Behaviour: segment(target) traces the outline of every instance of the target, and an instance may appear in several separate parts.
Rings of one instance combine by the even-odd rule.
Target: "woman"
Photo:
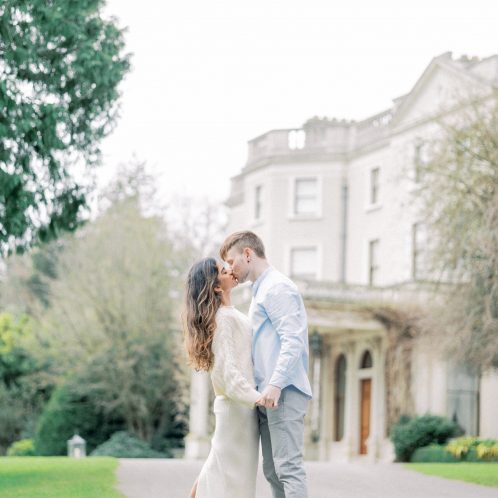
[[[230,272],[213,258],[206,258],[192,266],[187,279],[185,340],[189,362],[195,369],[209,371],[215,393],[214,408],[216,423],[209,455],[191,492],[190,498],[254,498],[258,460],[259,437],[257,416],[254,406],[262,396],[254,388],[251,353],[251,327],[248,318],[231,305],[231,291],[238,284]]]

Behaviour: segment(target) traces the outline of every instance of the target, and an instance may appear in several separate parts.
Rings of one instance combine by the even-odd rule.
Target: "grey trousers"
[[[277,409],[258,407],[259,426],[261,437],[263,460],[263,471],[266,478],[271,485],[273,498],[308,498],[306,474],[303,463],[304,429],[304,419],[309,399],[300,391],[293,386],[288,386],[282,390]]]

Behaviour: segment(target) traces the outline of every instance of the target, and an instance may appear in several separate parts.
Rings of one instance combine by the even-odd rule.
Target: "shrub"
[[[108,439],[111,434],[122,428],[123,424],[116,420],[110,420],[97,410],[91,401],[86,397],[78,393],[75,387],[70,384],[66,384],[56,389],[44,409],[39,419],[35,436],[35,448],[37,454],[45,456],[67,454],[67,441],[77,432],[87,441],[87,453]]]
[[[159,452],[154,450],[145,442],[131,435],[125,431],[121,431],[112,435],[110,439],[99,446],[91,454],[91,456],[110,456],[118,458],[164,458],[170,456],[169,454]]]
[[[469,437],[463,437],[459,438],[453,439],[446,445],[447,452],[448,451],[457,458],[461,460],[467,454],[469,450],[473,445],[475,438]]]
[[[498,461],[498,440],[486,440],[473,437],[464,437],[451,440],[446,447],[447,451],[462,460],[475,462],[482,461]]]
[[[444,417],[432,415],[424,415],[401,421],[394,425],[390,435],[395,448],[396,460],[406,462],[410,461],[412,455],[417,448],[421,448],[433,444],[444,444],[451,438],[462,434],[461,428],[455,423]]]
[[[498,440],[479,440],[475,447],[475,451],[477,456],[480,460],[485,460],[498,461]]]
[[[32,439],[24,439],[15,442],[8,448],[7,452],[7,456],[35,456],[35,450],[34,443]]]
[[[432,445],[416,449],[412,455],[410,462],[458,462],[462,461],[473,462],[489,462],[498,461],[498,440],[485,440],[473,437],[465,437],[453,439],[446,445]]]
[[[411,457],[410,461],[414,463],[417,462],[429,462],[438,463],[457,462],[461,460],[448,451],[444,445],[439,445],[433,444],[425,447],[417,448],[413,453]]]
[[[26,316],[16,317],[7,313],[0,313],[0,454],[4,454],[9,447],[16,441],[32,436],[34,424],[39,415],[51,389],[50,370],[49,364],[37,360],[29,350],[33,337],[30,319]]]

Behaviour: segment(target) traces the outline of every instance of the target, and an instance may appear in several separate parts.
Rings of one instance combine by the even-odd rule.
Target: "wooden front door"
[[[366,441],[369,435],[370,431],[370,422],[371,400],[371,379],[365,379],[361,381],[361,401],[360,424],[360,454],[367,454],[367,448]]]

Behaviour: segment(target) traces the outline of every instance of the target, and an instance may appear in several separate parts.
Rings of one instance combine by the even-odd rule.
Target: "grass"
[[[92,457],[79,460],[62,457],[1,457],[0,462],[0,497],[6,498],[122,498],[122,496],[115,488],[117,482],[115,473],[118,463],[116,459],[104,457]]]
[[[482,485],[494,487],[498,487],[498,462],[489,463],[479,462],[475,463],[465,462],[460,463],[420,463],[406,464],[406,468],[418,471],[428,475],[440,476],[445,478],[459,480]]]

